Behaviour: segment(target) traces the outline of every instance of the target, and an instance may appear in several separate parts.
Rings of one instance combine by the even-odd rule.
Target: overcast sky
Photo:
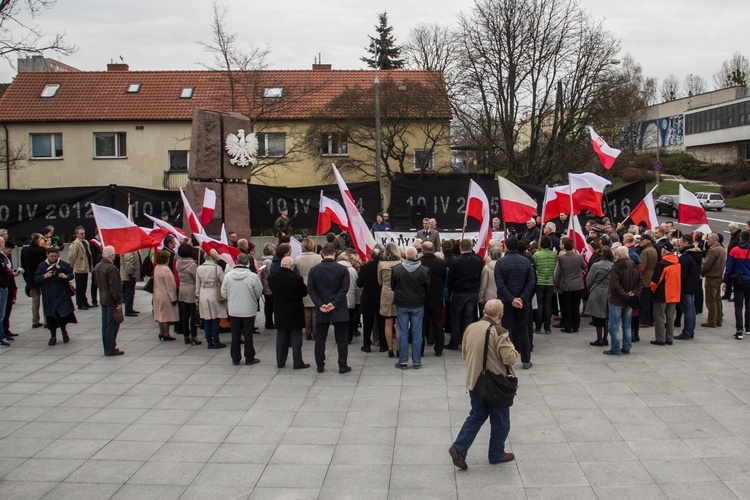
[[[239,42],[245,45],[270,46],[270,61],[272,69],[309,69],[318,53],[336,69],[364,69],[359,57],[364,56],[369,34],[373,34],[378,12],[387,9],[398,42],[405,42],[411,28],[420,22],[454,24],[459,12],[470,13],[474,0],[382,0],[378,2],[358,0],[292,0],[260,1],[220,0],[221,4],[229,6],[228,31],[237,33]],[[78,52],[68,57],[49,56],[83,70],[105,70],[107,63],[122,56],[133,70],[201,69],[200,63],[210,63],[211,59],[195,41],[210,41],[212,8],[210,0],[58,0],[56,7],[30,22],[48,33],[65,30],[67,41],[78,46]],[[670,73],[676,74],[681,82],[688,73],[702,75],[713,89],[712,74],[737,50],[750,57],[750,41],[746,27],[750,12],[749,0],[581,0],[582,7],[596,19],[602,19],[605,27],[622,43],[621,57],[629,53],[642,64],[645,74],[662,79]],[[0,82],[10,82],[16,72],[8,63],[0,61]]]

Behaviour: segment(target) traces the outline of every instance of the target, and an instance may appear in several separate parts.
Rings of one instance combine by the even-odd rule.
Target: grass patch
[[[660,185],[658,191],[658,195],[675,195],[679,194],[679,185],[682,184],[684,188],[693,193],[702,192],[712,192],[719,193],[721,188],[719,185],[710,185],[694,183],[681,183],[677,181],[668,180],[660,181]],[[656,182],[651,182],[646,184],[646,191],[647,193],[655,186]]]
[[[725,201],[727,207],[737,209],[750,210],[750,194],[745,195],[734,198],[726,198]]]

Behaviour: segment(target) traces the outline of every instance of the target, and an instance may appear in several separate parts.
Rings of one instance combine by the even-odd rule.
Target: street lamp
[[[385,198],[383,194],[382,184],[381,161],[381,141],[380,118],[380,85],[378,75],[379,64],[377,51],[375,54],[375,67],[374,90],[375,116],[375,170],[379,193],[379,197],[380,211],[384,211],[386,207],[384,205]]]

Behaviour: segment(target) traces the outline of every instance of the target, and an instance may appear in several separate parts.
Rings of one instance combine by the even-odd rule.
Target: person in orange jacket
[[[662,346],[673,344],[674,332],[674,323],[676,311],[676,306],[681,300],[681,268],[678,258],[675,254],[673,245],[667,241],[661,247],[661,254],[662,258],[655,267],[650,285],[653,303],[655,328],[655,339],[650,344]]]

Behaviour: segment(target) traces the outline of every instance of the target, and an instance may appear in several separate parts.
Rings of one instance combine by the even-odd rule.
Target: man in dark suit
[[[445,348],[453,350],[459,350],[464,331],[472,323],[477,310],[479,292],[482,270],[484,265],[482,259],[472,251],[472,241],[468,239],[462,239],[459,244],[461,254],[455,258],[451,264],[447,279],[448,290],[451,294],[451,309],[450,313],[451,319],[451,340]]]
[[[439,248],[441,243],[439,233],[437,229],[432,229],[431,224],[429,218],[423,218],[423,229],[417,231],[416,238],[419,238],[424,242],[431,241],[435,247],[435,248]]]
[[[274,302],[273,306],[277,332],[276,345],[277,368],[284,368],[287,359],[289,347],[292,346],[293,366],[294,370],[309,368],[310,364],[304,362],[302,356],[302,330],[305,325],[303,297],[307,296],[307,288],[302,277],[294,272],[294,260],[290,257],[283,257],[279,271],[268,276],[268,285],[274,297]]]
[[[334,245],[326,244],[322,250],[323,261],[310,270],[308,277],[308,293],[316,308],[315,356],[318,373],[323,373],[325,364],[325,345],[328,333],[329,325],[333,322],[335,339],[338,349],[339,374],[349,373],[352,369],[347,365],[348,349],[348,329],[349,313],[346,297],[349,287],[349,274],[347,268],[335,262],[336,251]]]
[[[363,345],[360,350],[367,353],[371,352],[371,345],[380,345],[380,352],[386,352],[388,348],[386,342],[384,328],[384,319],[379,313],[381,293],[382,288],[378,281],[378,264],[381,260],[382,252],[381,248],[375,247],[371,253],[371,259],[360,268],[356,286],[362,289],[360,308],[363,326]],[[378,339],[375,343],[370,342],[372,336]]]
[[[447,265],[444,260],[435,256],[435,248],[431,242],[424,242],[422,248],[423,255],[420,260],[425,267],[429,270],[430,278],[430,283],[425,300],[425,320],[423,323],[424,337],[430,345],[434,344],[435,354],[438,357],[442,356],[445,339],[442,322],[443,308],[444,308],[443,295],[446,276]],[[424,343],[421,348],[424,350]]]

